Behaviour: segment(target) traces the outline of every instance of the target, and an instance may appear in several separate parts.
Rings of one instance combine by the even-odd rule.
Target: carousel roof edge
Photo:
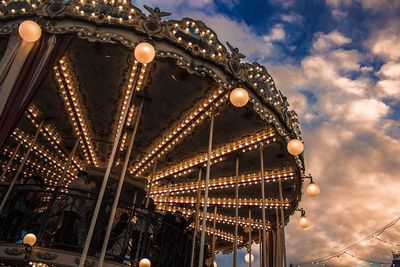
[[[230,76],[231,84],[241,85],[249,89],[257,99],[251,99],[257,113],[276,128],[278,132],[287,141],[292,138],[302,139],[300,124],[296,112],[289,109],[289,104],[286,97],[276,88],[275,84],[266,67],[256,62],[250,63],[241,62],[245,57],[238,49],[227,43],[227,47],[220,42],[215,32],[206,26],[204,22],[186,18],[179,20],[162,20],[171,13],[162,11],[158,8],[144,7],[150,15],[144,14],[140,9],[134,6],[128,1],[84,1],[53,0],[43,1],[28,0],[26,1],[1,1],[0,6],[0,34],[8,34],[18,27],[21,20],[28,19],[35,19],[41,26],[44,31],[57,34],[73,33],[82,38],[94,41],[113,43],[118,42],[128,47],[135,47],[137,43],[126,38],[115,34],[102,35],[98,32],[85,32],[86,28],[78,26],[83,24],[95,25],[97,29],[100,26],[121,31],[134,32],[142,36],[142,40],[155,41],[165,41],[178,47],[194,57],[208,62],[218,67]],[[304,162],[303,157],[296,157],[297,164],[304,173]],[[274,116],[263,111],[259,103],[266,106],[278,116]]]

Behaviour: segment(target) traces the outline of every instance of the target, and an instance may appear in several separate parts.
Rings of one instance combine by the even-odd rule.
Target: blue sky
[[[289,262],[302,262],[321,257],[357,241],[400,215],[400,73],[400,0],[394,0],[214,0],[141,0],[132,2],[139,7],[145,4],[171,12],[174,19],[186,17],[202,20],[216,31],[221,41],[228,41],[238,47],[247,56],[246,61],[256,60],[265,65],[283,94],[287,95],[292,108],[298,112],[302,127],[305,144],[305,157],[307,169],[321,186],[321,194],[316,200],[305,196],[299,205],[305,208],[313,224],[306,230],[301,230],[296,226],[297,217],[293,216],[287,228],[287,243]],[[359,257],[370,260],[386,262],[391,260],[391,247],[376,240],[370,240],[349,252]],[[348,256],[344,255],[329,262],[329,266],[375,266]],[[400,226],[396,226],[381,235],[384,240],[395,242],[400,240]],[[231,266],[231,255],[218,255],[217,260],[218,266]],[[242,251],[239,255],[240,266],[245,266]]]

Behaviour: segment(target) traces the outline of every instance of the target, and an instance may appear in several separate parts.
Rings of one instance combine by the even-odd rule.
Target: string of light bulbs
[[[352,253],[350,251],[354,248],[364,243],[369,240],[374,239],[380,240],[376,238],[379,236],[388,229],[396,225],[396,223],[400,220],[400,216],[390,222],[373,233],[354,243],[350,245],[345,248],[329,254],[326,256],[310,261],[300,263],[296,263],[295,266],[299,266],[307,264],[322,264],[326,265],[329,261],[335,258],[337,258],[345,254],[372,264],[376,263],[384,265],[384,264],[388,264],[388,263],[371,260],[366,259],[356,256]]]

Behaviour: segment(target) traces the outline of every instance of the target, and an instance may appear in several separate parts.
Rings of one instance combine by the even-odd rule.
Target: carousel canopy
[[[180,20],[163,20],[169,13],[145,6],[147,15],[126,1],[4,1],[0,8],[0,55],[4,59],[11,55],[7,46],[14,40],[19,23],[31,19],[41,26],[42,35],[38,42],[50,42],[48,36],[54,36],[68,45],[63,56],[53,65],[31,97],[26,110],[20,117],[16,126],[10,133],[1,152],[1,167],[5,167],[19,143],[21,147],[3,180],[9,180],[17,169],[38,128],[40,133],[23,172],[24,177],[41,172],[48,185],[68,186],[80,169],[104,173],[111,155],[114,142],[119,142],[112,170],[114,178],[121,171],[135,123],[139,120],[125,181],[149,190],[148,184],[152,183],[150,194],[158,210],[165,211],[179,210],[188,215],[195,213],[198,187],[204,190],[211,115],[215,117],[212,139],[207,232],[212,234],[212,222],[216,217],[217,250],[231,249],[234,238],[235,207],[238,206],[240,244],[244,244],[248,238],[249,224],[253,230],[261,229],[261,177],[265,178],[266,219],[268,227],[275,228],[277,223],[277,212],[283,207],[286,224],[296,209],[301,196],[302,180],[305,172],[302,156],[293,156],[287,150],[288,140],[302,138],[296,113],[289,109],[287,100],[277,88],[265,67],[257,63],[243,63],[244,56],[233,45],[220,43],[215,32],[202,22],[187,18]],[[151,44],[156,52],[155,59],[146,65],[135,59],[134,50],[142,41]],[[249,102],[243,107],[235,107],[230,100],[231,91],[239,86],[249,93]],[[64,165],[75,143],[79,138],[79,145],[65,179],[61,181]],[[264,174],[260,174],[260,152],[264,159]],[[235,185],[238,184],[239,198],[235,199]],[[279,180],[282,184],[282,200],[280,196]],[[253,238],[258,239],[258,231],[253,231]],[[122,128],[121,139],[117,131]],[[214,216],[215,205],[218,211]]]

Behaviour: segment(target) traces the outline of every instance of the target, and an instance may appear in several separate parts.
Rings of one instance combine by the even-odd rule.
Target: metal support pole
[[[235,186],[235,230],[233,246],[233,250],[232,257],[233,257],[232,262],[232,266],[235,267],[237,266],[237,247],[238,225],[238,212],[239,200],[238,202],[239,194],[239,189],[238,185],[239,179],[239,156],[236,157],[235,168],[235,173],[236,177]]]
[[[118,205],[123,185],[127,170],[132,150],[136,135],[140,119],[144,101],[142,100],[136,120],[133,131],[130,138],[126,154],[124,161],[123,167],[120,174],[119,181],[117,189],[109,219],[106,232],[103,243],[98,263],[98,266],[101,267],[103,264],[111,232],[114,219]]]
[[[79,136],[75,143],[71,152],[70,153],[69,157],[65,165],[62,173],[60,178],[59,187],[60,185],[61,187],[64,182],[65,178],[67,175],[68,170],[75,154],[80,141],[80,140]]]
[[[35,144],[40,133],[41,129],[43,125],[43,120],[39,125],[37,129],[33,139],[29,145],[28,149],[25,153],[24,157],[21,162],[19,167],[11,183],[5,196],[4,197],[0,206],[0,215],[3,210],[8,199],[14,187],[17,180],[21,173],[30,154],[34,145]]]
[[[157,164],[157,158],[155,158],[154,161],[152,173],[149,183],[147,195],[145,203],[145,207],[147,210],[149,203],[150,197],[152,186],[153,181],[155,176]]]
[[[86,261],[87,255],[92,239],[92,237],[97,220],[101,205],[104,195],[107,184],[111,171],[116,153],[121,136],[127,116],[128,112],[129,105],[126,105],[125,111],[123,109],[123,114],[121,122],[121,126],[118,130],[113,146],[112,151],[110,156],[105,174],[103,179],[102,184],[96,204],[90,225],[85,242],[82,254],[80,258],[79,267],[84,267]],[[131,103],[132,97],[135,90],[131,90],[131,92],[127,100],[127,103]]]
[[[275,208],[276,214],[276,250],[276,266],[282,266],[281,249],[280,242],[281,244],[280,228],[279,223],[280,225],[279,218],[279,211],[278,207]]]
[[[211,248],[212,256],[212,265],[214,262],[215,258],[215,254],[216,238],[216,222],[217,210],[217,206],[215,206],[214,209],[213,226],[212,244],[212,250]]]
[[[283,201],[282,182],[281,178],[279,178],[279,186],[280,202],[281,208],[280,206],[281,222],[282,227],[281,232],[281,243],[283,258],[283,262],[282,266],[286,267],[287,265],[286,253],[285,236],[285,225],[284,216]]]
[[[264,144],[260,143],[260,159],[261,179],[261,184],[262,204],[262,267],[267,267],[266,260],[267,256],[266,243],[266,222],[265,205],[266,201],[265,200],[265,193],[264,166],[263,149],[263,145]]]
[[[198,267],[203,267],[204,253],[205,238],[206,230],[207,212],[208,202],[209,180],[210,176],[211,160],[211,154],[213,138],[214,118],[214,112],[215,111],[211,110],[211,117],[210,126],[209,139],[208,148],[207,165],[206,172],[205,185],[204,200],[203,211],[202,226],[200,244],[199,263]]]
[[[252,253],[252,247],[251,249],[252,243],[252,229],[253,231],[251,223],[252,217],[251,208],[249,208],[249,230],[248,234],[249,244],[248,252],[250,257],[249,260],[249,267],[252,267],[252,261],[251,263]]]
[[[195,218],[195,222],[193,236],[192,245],[191,258],[190,267],[193,267],[194,264],[195,252],[196,239],[198,230],[199,216],[200,211],[200,207],[201,187],[201,183],[202,169],[200,168],[199,170],[198,179],[197,198],[196,203]]]
[[[7,172],[13,161],[18,152],[21,145],[21,143],[18,143],[18,144],[11,157],[7,163],[3,171],[3,172],[0,177],[0,181],[4,180],[5,177]]]
[[[262,257],[263,251],[262,236],[262,232],[263,231],[259,230],[259,256],[260,254],[259,263],[259,267],[264,267],[262,266],[263,264],[263,255]]]

